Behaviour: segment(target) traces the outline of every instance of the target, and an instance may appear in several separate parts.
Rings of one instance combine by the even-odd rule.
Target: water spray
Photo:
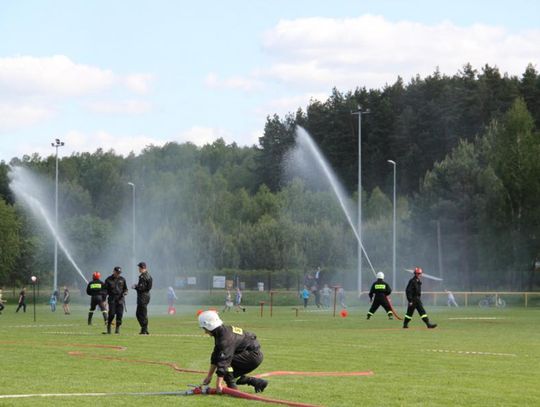
[[[357,240],[374,276],[377,274],[362,243],[356,227],[352,221],[352,217],[346,203],[346,199],[343,192],[340,187],[338,181],[329,166],[322,154],[305,129],[299,126],[298,125],[296,130],[298,143],[307,147],[311,153],[316,159],[318,163],[321,167],[335,194],[350,226]],[[359,191],[359,199],[361,199],[361,195]]]
[[[39,200],[27,192],[16,182],[10,184],[11,188],[35,214],[39,215],[45,222],[52,234],[54,238],[70,262],[83,280],[88,284],[88,281],[76,263],[67,249],[58,232],[50,220],[48,215],[45,209]],[[16,170],[20,170],[18,167]]]

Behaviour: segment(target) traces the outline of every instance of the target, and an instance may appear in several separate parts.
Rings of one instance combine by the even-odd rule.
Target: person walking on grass
[[[242,292],[239,286],[236,288],[235,299],[235,307],[237,312],[239,312],[241,309],[244,313],[246,310],[246,308],[241,305],[242,299]]]
[[[388,319],[393,319],[393,315],[392,310],[387,297],[391,294],[392,290],[390,286],[384,281],[384,273],[378,272],[376,276],[377,280],[373,283],[369,292],[369,297],[372,304],[367,314],[367,319],[369,320],[380,306],[384,308],[387,313]]]
[[[126,280],[121,276],[122,268],[116,265],[113,270],[113,274],[105,279],[105,288],[107,292],[108,306],[108,312],[107,327],[106,334],[111,334],[111,326],[116,317],[115,334],[119,334],[122,321],[125,303],[125,297],[128,291]]]
[[[63,308],[65,316],[70,314],[70,307],[69,305],[71,300],[71,296],[68,288],[66,287],[68,286],[64,286],[63,299]]]
[[[422,286],[421,277],[424,271],[417,266],[414,270],[414,276],[410,279],[406,288],[406,295],[408,302],[408,307],[404,317],[403,328],[408,328],[408,325],[412,318],[414,311],[417,310],[421,318],[428,328],[432,329],[437,327],[437,324],[430,323],[428,316],[423,306],[421,299],[421,284]]]
[[[231,311],[234,304],[233,305],[232,297],[231,293],[229,289],[227,289],[225,300],[225,304],[223,309],[222,312]]]
[[[26,289],[27,288],[23,287],[19,294],[18,305],[17,309],[16,310],[16,314],[22,308],[23,308],[23,312],[26,312]]]
[[[5,301],[2,297],[3,295],[2,289],[0,287],[0,314],[1,314],[5,307],[4,305]]]
[[[149,273],[145,262],[138,263],[139,277],[138,283],[131,288],[137,290],[137,305],[136,316],[141,329],[140,332],[141,335],[149,335],[148,328],[148,322],[147,307],[150,301],[150,291],[152,288],[152,278]]]
[[[217,376],[216,383],[216,391],[221,393],[225,382],[228,388],[236,389],[238,385],[249,385],[254,387],[256,393],[263,392],[269,383],[265,380],[246,375],[257,368],[263,362],[263,354],[260,349],[260,345],[255,334],[246,331],[238,327],[224,325],[217,312],[211,310],[200,313],[198,317],[199,326],[209,335],[214,338],[214,348],[210,358],[210,367],[207,375],[203,381],[203,385],[209,385],[215,372]]]

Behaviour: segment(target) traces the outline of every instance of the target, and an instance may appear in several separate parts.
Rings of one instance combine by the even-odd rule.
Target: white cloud
[[[87,107],[91,110],[98,113],[113,114],[140,114],[148,112],[151,110],[151,104],[145,101],[139,100],[124,100],[122,101],[99,101],[88,103]]]
[[[209,73],[205,79],[205,85],[210,88],[219,89],[236,89],[241,90],[246,92],[250,92],[260,90],[263,88],[263,82],[257,79],[247,77],[237,76],[231,77],[226,79],[222,79],[218,77],[216,73]]]
[[[151,84],[154,80],[154,76],[147,74],[132,74],[127,76],[124,80],[125,86],[130,90],[135,93],[141,94],[145,94],[149,92]]]
[[[417,74],[424,76],[433,73],[438,66],[442,73],[453,75],[468,62],[478,69],[487,64],[498,67],[503,72],[515,75],[522,75],[528,63],[538,64],[540,53],[540,30],[531,30],[511,33],[504,28],[479,24],[462,27],[446,21],[431,25],[407,21],[390,21],[381,16],[364,15],[356,18],[335,19],[329,18],[304,18],[293,20],[282,20],[275,27],[264,34],[263,47],[273,62],[246,75],[246,80],[262,82],[274,81],[292,88],[329,91],[332,87],[352,89],[359,86],[380,87],[395,81],[398,75],[403,77],[406,81]]]
[[[43,97],[70,97],[105,91],[117,85],[121,86],[133,93],[144,94],[149,91],[153,76],[149,74],[136,73],[123,76],[115,73],[108,69],[76,63],[66,56],[62,55],[56,55],[49,57],[20,56],[0,58],[0,90],[7,92],[18,97],[39,96]]]
[[[0,58],[0,89],[24,95],[69,96],[79,95],[102,90],[114,84],[114,75],[112,71],[75,63],[65,56],[61,55],[40,58],[29,56],[25,56],[6,58]]]
[[[26,127],[30,126],[54,116],[54,110],[42,107],[28,105],[26,106],[19,106],[4,104],[0,104],[0,133],[14,129]]]

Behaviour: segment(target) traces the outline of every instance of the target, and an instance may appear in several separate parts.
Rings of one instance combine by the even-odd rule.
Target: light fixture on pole
[[[56,149],[55,158],[56,164],[55,175],[55,233],[58,233],[58,148],[63,146],[66,144],[57,138],[51,145]],[[54,264],[53,291],[57,291],[58,275],[58,242],[55,236],[54,243]]]
[[[356,111],[350,112],[354,115],[358,115],[358,220],[357,224],[358,242],[358,280],[357,284],[358,290],[358,296],[360,296],[362,292],[362,173],[361,146],[362,142],[361,133],[362,125],[361,127],[362,119],[362,115],[369,114],[370,110],[368,109],[364,111],[359,105]]]
[[[36,284],[37,280],[38,280],[36,276],[31,276],[31,280],[33,288],[33,319],[35,323],[36,321]]]
[[[397,165],[395,161],[391,160],[387,160],[387,162],[393,165],[393,240],[392,249],[393,253],[392,256],[392,268],[393,272],[392,277],[392,286],[395,291],[396,285],[396,169]]]
[[[136,260],[135,256],[136,252],[136,231],[135,208],[135,184],[131,182],[127,182],[132,188],[132,265],[131,276],[134,284],[136,280]]]

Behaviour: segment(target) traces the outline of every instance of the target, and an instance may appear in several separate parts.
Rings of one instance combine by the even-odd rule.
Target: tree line
[[[286,173],[284,161],[295,144],[295,129],[298,124],[309,132],[354,200],[363,199],[363,242],[375,268],[391,275],[392,255],[392,169],[386,160],[397,161],[397,248],[398,282],[401,286],[409,275],[401,270],[419,264],[433,274],[444,273],[445,286],[457,289],[531,289],[536,284],[533,263],[539,251],[538,228],[540,220],[540,165],[539,160],[540,76],[531,64],[520,77],[509,76],[487,65],[478,71],[467,65],[452,77],[436,71],[425,78],[415,77],[407,84],[401,79],[380,89],[359,88],[344,93],[334,89],[326,101],[311,100],[307,107],[282,117],[269,115],[259,145],[242,147],[219,140],[200,148],[190,143],[149,146],[138,155],[121,156],[112,151],[78,153],[59,158],[59,224],[81,267],[89,272],[116,261],[129,265],[131,253],[130,223],[133,202],[137,220],[137,255],[152,264],[164,286],[172,283],[175,276],[205,272],[298,274],[318,266],[344,283],[354,284],[357,256],[355,239],[331,190]],[[19,284],[38,271],[43,279],[50,279],[53,259],[51,234],[35,221],[9,187],[10,166],[22,166],[51,183],[55,176],[55,158],[32,154],[0,163],[0,285]],[[360,106],[371,111],[362,121],[363,191],[358,193],[357,166],[358,137],[357,118],[350,113]],[[61,282],[73,281],[72,273],[60,273]],[[60,255],[60,270],[70,269],[69,263]],[[136,199],[134,203],[128,183],[136,185]],[[55,191],[51,186],[47,201],[50,206]]]

